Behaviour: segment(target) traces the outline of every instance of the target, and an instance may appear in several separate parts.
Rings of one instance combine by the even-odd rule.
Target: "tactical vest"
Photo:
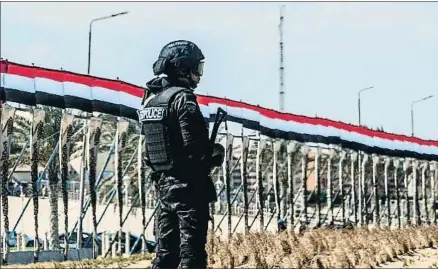
[[[172,119],[173,115],[170,115],[170,107],[172,98],[178,93],[185,90],[185,88],[177,87],[171,87],[161,92],[154,96],[144,105],[143,109],[138,111],[139,120],[142,126],[142,132],[146,140],[146,154],[149,164],[153,171],[158,172],[172,170],[179,163],[178,161],[183,146],[182,137],[176,135],[179,129],[177,119]]]

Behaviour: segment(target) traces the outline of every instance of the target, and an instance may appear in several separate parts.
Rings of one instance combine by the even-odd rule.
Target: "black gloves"
[[[222,165],[225,157],[225,149],[221,144],[217,143],[215,143],[214,145],[213,143],[212,157],[211,162],[212,168],[215,167]]]

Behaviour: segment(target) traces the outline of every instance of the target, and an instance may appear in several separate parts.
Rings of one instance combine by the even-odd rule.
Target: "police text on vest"
[[[139,119],[141,121],[155,121],[162,120],[164,116],[165,112],[165,108],[161,107],[151,107],[149,108],[145,108],[141,110],[138,111]]]

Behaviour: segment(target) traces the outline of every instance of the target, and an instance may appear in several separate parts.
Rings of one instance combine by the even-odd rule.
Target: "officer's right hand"
[[[215,143],[214,145],[213,143],[212,158],[211,162],[212,168],[217,167],[223,164],[225,156],[225,149],[221,144],[217,143]]]

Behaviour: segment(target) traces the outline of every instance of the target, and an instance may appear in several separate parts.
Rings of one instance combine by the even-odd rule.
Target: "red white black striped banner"
[[[408,157],[427,160],[438,160],[438,141],[424,140],[418,138],[371,130],[366,128],[326,119],[308,117],[286,113],[282,113],[274,110],[227,99],[198,94],[198,100],[203,114],[207,119],[214,114],[219,106],[228,112],[228,120],[240,123],[246,128],[259,131],[266,136],[302,142],[311,142],[336,145],[366,152],[405,158]],[[54,107],[79,109],[88,112],[100,112],[133,119],[137,119],[137,111],[140,107],[144,89],[138,86],[121,81],[101,78],[64,71],[43,68],[2,61],[0,65],[1,76],[0,81],[0,100],[19,103],[32,106],[39,105],[45,105]]]

